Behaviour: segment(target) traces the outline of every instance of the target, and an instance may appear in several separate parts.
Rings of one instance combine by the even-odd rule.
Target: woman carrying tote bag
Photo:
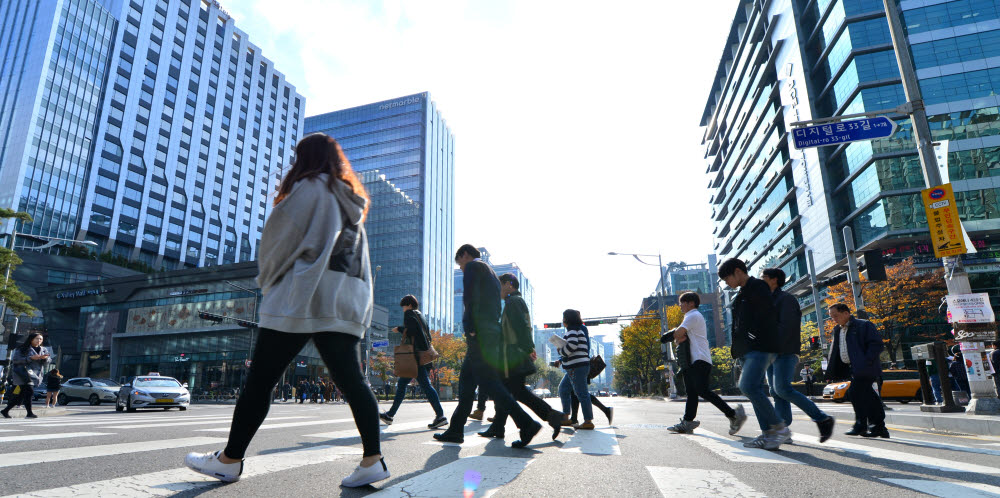
[[[416,378],[435,412],[435,418],[427,427],[431,429],[436,429],[448,424],[448,419],[444,415],[437,392],[432,385],[429,378],[429,371],[435,354],[427,328],[426,321],[418,309],[419,304],[415,296],[407,295],[402,298],[400,305],[404,312],[404,326],[392,328],[393,331],[404,335],[404,339],[414,346],[412,354],[417,360],[417,367]],[[385,424],[390,425],[405,396],[407,387],[414,378],[401,376],[398,380],[396,392],[393,404],[389,410],[380,414],[380,418]],[[397,354],[397,361],[401,358]]]
[[[362,440],[363,458],[353,473],[340,482],[344,487],[359,487],[390,477],[380,451],[377,402],[362,374],[359,343],[372,318],[373,298],[368,243],[363,223],[368,209],[368,197],[338,143],[331,137],[318,133],[304,137],[296,146],[294,163],[279,186],[273,210],[264,227],[258,254],[259,274],[257,281],[263,295],[260,305],[260,332],[246,384],[235,408],[228,444],[224,450],[204,454],[192,453],[185,458],[186,466],[198,472],[228,482],[238,481],[243,469],[243,457],[255,433],[267,415],[271,398],[270,393],[291,361],[311,338],[331,373],[331,378],[348,400]]]

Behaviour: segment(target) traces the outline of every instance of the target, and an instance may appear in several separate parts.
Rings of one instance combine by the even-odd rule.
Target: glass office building
[[[367,171],[378,170],[378,175],[405,195],[406,203],[399,196],[386,192],[373,197],[368,225],[370,250],[373,268],[379,267],[375,288],[375,302],[388,308],[390,324],[403,324],[399,300],[409,293],[417,297],[432,330],[452,330],[454,244],[454,138],[436,105],[426,92],[309,117],[305,121],[305,133],[323,132],[339,141],[352,165],[369,186],[374,177],[363,175]]]
[[[95,241],[100,249],[163,269],[202,266],[253,260],[278,172],[287,164],[302,127],[304,100],[214,0],[50,0],[33,2],[11,1],[0,2],[0,51],[5,59],[0,71],[0,205],[29,212],[35,220],[16,229],[33,234]]]
[[[766,3],[740,2],[702,119],[713,210],[715,246],[721,260],[736,256],[748,262],[753,273],[771,265],[785,269],[793,292],[807,295],[805,249],[812,249],[820,277],[841,271],[845,258],[842,227],[851,225],[858,248],[882,250],[892,264],[911,255],[923,267],[940,266],[930,247],[926,221],[919,195],[924,183],[907,115],[892,115],[901,128],[892,138],[802,150],[792,147],[791,126],[793,122],[893,108],[905,102],[882,0],[790,0]],[[965,226],[979,252],[963,256],[976,291],[1000,294],[997,266],[1000,261],[1000,164],[1000,72],[995,68],[1000,49],[1000,18],[996,1],[968,0],[937,1],[905,0],[900,3],[935,141],[947,141],[947,167]]]

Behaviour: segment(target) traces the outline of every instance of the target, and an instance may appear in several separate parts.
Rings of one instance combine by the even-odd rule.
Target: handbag
[[[606,366],[606,362],[604,360],[599,354],[590,358],[590,371],[588,375],[588,380],[595,378],[602,373]]]
[[[418,310],[414,310],[416,313],[421,327],[421,331],[428,346],[428,350],[417,352],[418,356],[419,365],[426,365],[432,363],[438,359],[440,355],[433,346],[430,334],[425,320],[422,315]]]
[[[394,375],[399,378],[416,378],[418,371],[418,355],[415,351],[412,343],[408,341],[394,347]]]

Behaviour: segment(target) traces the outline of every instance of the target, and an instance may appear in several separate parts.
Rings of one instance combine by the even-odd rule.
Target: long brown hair
[[[274,203],[276,205],[290,193],[294,185],[300,180],[314,178],[324,173],[329,174],[328,187],[332,193],[337,179],[349,185],[354,193],[367,200],[369,199],[363,185],[354,172],[339,143],[331,137],[322,133],[314,133],[302,138],[295,147],[295,159],[291,168],[280,183]],[[368,208],[367,201],[362,219],[367,216]]]

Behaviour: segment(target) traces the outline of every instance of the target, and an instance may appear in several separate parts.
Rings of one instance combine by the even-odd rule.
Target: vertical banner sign
[[[964,238],[953,190],[949,182],[945,184],[922,190],[922,198],[929,227],[932,244],[936,258],[959,255],[967,253],[967,248]]]

